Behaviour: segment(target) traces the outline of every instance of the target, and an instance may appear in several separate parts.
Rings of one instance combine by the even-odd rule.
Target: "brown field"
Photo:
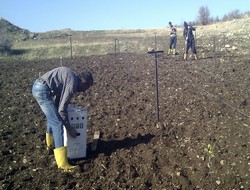
[[[57,169],[54,157],[46,151],[45,138],[45,118],[31,94],[32,83],[38,76],[38,72],[43,73],[60,65],[59,59],[54,59],[29,61],[25,60],[0,59],[0,90],[1,122],[0,135],[1,139],[0,160],[0,189],[83,189],[104,190],[129,189],[142,190],[155,189],[250,189],[250,178],[249,174],[250,166],[250,130],[249,111],[250,60],[248,56],[240,56],[236,54],[225,54],[212,58],[208,58],[183,62],[180,56],[173,57],[163,54],[158,56],[160,126],[156,127],[156,120],[154,60],[150,54],[120,54],[116,57],[111,54],[97,56],[79,57],[63,60],[63,65],[78,71],[83,70],[88,66],[93,71],[95,82],[93,88],[83,94],[76,95],[72,101],[72,105],[88,108],[88,150],[87,157],[81,160],[72,160],[72,163],[79,166],[77,171],[73,173],[64,173]],[[89,151],[94,132],[101,131],[101,138],[96,152]]]
[[[177,56],[167,56],[168,35],[166,29],[103,31],[54,31],[40,34],[35,38],[21,38],[16,34],[11,57],[0,56],[0,94],[1,118],[0,136],[1,140],[0,157],[0,190],[21,189],[47,190],[54,189],[113,190],[155,190],[226,189],[245,190],[250,189],[250,107],[249,99],[250,93],[250,16],[242,19],[212,24],[208,26],[197,26],[196,41],[199,60],[194,60],[189,57],[187,62],[182,61],[184,42],[182,35],[182,28],[178,28]],[[79,160],[71,160],[71,164],[79,166],[74,173],[64,173],[57,168],[53,154],[47,152],[45,141],[46,119],[31,94],[32,83],[39,75],[61,65],[66,66],[80,72],[88,67],[94,72],[94,86],[87,92],[75,95],[70,105],[83,107],[88,110],[87,157]],[[146,53],[148,48],[155,46],[166,53],[158,55],[159,103],[159,122],[157,124],[155,82],[155,61],[153,56]],[[100,141],[96,152],[91,152],[90,149],[95,131],[101,131]],[[114,55],[115,39],[119,39],[119,49],[117,56]],[[72,34],[73,60],[71,56],[68,34]]]

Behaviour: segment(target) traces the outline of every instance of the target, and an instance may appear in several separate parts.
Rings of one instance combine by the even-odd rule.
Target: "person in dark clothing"
[[[73,96],[76,92],[84,92],[93,85],[93,78],[91,72],[82,72],[78,74],[72,70],[66,67],[58,67],[46,73],[37,79],[34,83],[32,89],[32,94],[34,98],[35,98],[46,117],[47,122],[46,139],[47,148],[49,149],[54,145],[55,146],[54,153],[56,161],[58,167],[69,173],[75,166],[69,165],[67,157],[67,147],[64,146],[63,132],[63,126],[65,126],[68,134],[74,138],[77,136],[77,132],[75,128],[71,127],[69,122],[67,108],[70,101]]]
[[[168,51],[168,55],[172,54],[171,53],[171,51],[174,56],[176,54],[176,50],[177,36],[177,31],[175,27],[173,26],[171,22],[169,22],[169,29],[170,39],[170,43]]]
[[[197,56],[196,53],[197,55],[195,44],[195,39],[193,33],[193,31],[197,30],[195,28],[195,27],[188,25],[185,21],[184,24],[183,36],[185,40],[185,48],[184,59],[186,62],[188,53],[190,46],[191,48],[193,53],[196,60],[197,60]]]

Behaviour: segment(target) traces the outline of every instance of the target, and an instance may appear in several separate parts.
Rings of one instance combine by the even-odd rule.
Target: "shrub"
[[[11,54],[11,50],[12,46],[11,40],[6,37],[0,37],[0,53],[5,55],[9,55]]]
[[[225,15],[224,14],[223,21],[226,21],[236,19],[242,18],[242,15],[244,14],[240,13],[240,11],[236,9],[237,10],[234,10]]]

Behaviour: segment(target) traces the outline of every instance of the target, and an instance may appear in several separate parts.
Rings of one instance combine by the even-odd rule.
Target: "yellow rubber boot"
[[[187,61],[187,54],[184,54],[184,61]]]
[[[67,156],[67,147],[63,146],[65,147],[61,147],[54,149],[54,153],[56,162],[58,167],[59,168],[64,170],[64,172],[72,172],[76,166],[73,166],[69,164]]]
[[[168,49],[168,55],[172,54],[171,53],[171,49]]]
[[[54,144],[53,137],[53,135],[51,133],[46,132],[46,140],[47,150],[53,149],[52,148]]]
[[[194,54],[195,61],[196,60],[198,59],[196,54]]]
[[[175,55],[176,54],[176,50],[174,49],[173,48],[172,54]]]

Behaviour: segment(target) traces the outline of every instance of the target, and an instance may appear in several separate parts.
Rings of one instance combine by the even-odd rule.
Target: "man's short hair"
[[[93,78],[92,73],[88,71],[85,71],[80,73],[79,72],[78,76],[82,82],[88,85],[88,86],[92,86],[93,84]]]

